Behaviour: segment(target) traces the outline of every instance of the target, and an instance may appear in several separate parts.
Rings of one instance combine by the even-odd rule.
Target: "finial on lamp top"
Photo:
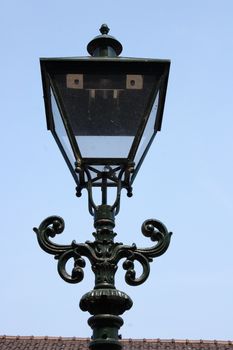
[[[110,30],[110,29],[107,24],[102,24],[99,30],[102,35],[107,35]]]
[[[91,40],[87,46],[87,50],[90,55],[94,57],[114,57],[119,56],[122,51],[123,48],[121,44],[117,39],[112,36],[108,35],[110,29],[109,28],[107,24],[102,24],[102,25],[99,30],[101,34],[96,37],[92,40]]]

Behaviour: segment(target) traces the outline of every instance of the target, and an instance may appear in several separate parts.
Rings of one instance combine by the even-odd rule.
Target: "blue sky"
[[[61,280],[56,271],[56,262],[39,248],[32,227],[38,226],[45,217],[55,214],[62,216],[66,223],[66,230],[57,242],[69,243],[74,239],[80,242],[91,239],[92,219],[88,213],[86,194],[80,199],[75,198],[75,185],[52,137],[46,129],[39,63],[39,57],[86,56],[86,44],[96,35],[101,24],[106,22],[111,29],[110,33],[122,42],[124,48],[122,56],[164,58],[172,61],[162,130],[155,141],[134,183],[134,196],[130,199],[123,193],[120,213],[116,219],[116,230],[120,241],[145,246],[151,243],[140,234],[141,223],[146,219],[154,217],[164,222],[173,233],[172,241],[167,253],[153,262],[149,279],[140,287],[130,287],[124,283],[123,272],[121,266],[117,275],[117,287],[131,296],[134,302],[133,308],[124,315],[125,324],[121,329],[122,337],[149,338],[232,339],[233,309],[232,251],[233,175],[232,157],[233,103],[233,4],[231,0],[161,1],[154,0],[136,1],[53,1],[22,1],[2,0],[0,17],[1,47],[1,114],[2,118],[1,155],[1,209],[0,262],[1,266],[0,333],[11,335],[54,335],[88,337],[92,333],[87,324],[88,315],[78,308],[79,301],[83,294],[92,289],[94,281],[89,263],[85,270],[85,280],[77,285],[70,285]]]

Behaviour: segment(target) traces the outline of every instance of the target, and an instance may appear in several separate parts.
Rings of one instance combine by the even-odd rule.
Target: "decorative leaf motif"
[[[130,246],[119,243],[113,241],[115,234],[112,230],[104,228],[103,230],[98,229],[95,235],[95,242],[88,241],[84,244],[78,244],[74,241],[69,245],[59,245],[51,241],[50,237],[54,238],[58,234],[63,232],[65,225],[63,219],[57,216],[52,216],[42,221],[38,229],[34,227],[40,247],[45,251],[55,256],[58,261],[58,273],[67,283],[78,283],[83,280],[84,274],[83,269],[85,266],[85,261],[82,256],[87,257],[92,265],[92,269],[96,277],[96,285],[108,284],[110,289],[114,287],[114,278],[118,263],[122,258],[126,258],[122,266],[126,270],[125,281],[130,285],[136,286],[145,282],[149,275],[150,271],[150,267],[149,263],[153,261],[153,258],[162,255],[167,249],[170,243],[171,233],[168,232],[166,226],[159,221],[154,219],[150,219],[145,221],[142,226],[142,232],[145,236],[150,238],[156,244],[148,248],[138,248],[134,243]],[[135,269],[135,260],[142,266],[142,274],[138,278]],[[71,258],[74,264],[71,273],[67,273],[66,265]]]

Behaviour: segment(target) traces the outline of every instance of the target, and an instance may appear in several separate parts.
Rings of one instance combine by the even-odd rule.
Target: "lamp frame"
[[[115,275],[120,260],[124,259],[125,280],[129,285],[136,286],[146,282],[150,272],[150,264],[154,258],[159,256],[166,252],[170,243],[171,234],[163,223],[154,219],[146,220],[142,225],[141,230],[144,236],[150,238],[153,243],[152,247],[138,248],[135,243],[128,245],[114,241],[116,234],[113,230],[115,226],[115,217],[120,209],[120,197],[122,188],[126,188],[128,196],[132,196],[132,184],[146,154],[156,134],[161,128],[170,64],[169,60],[161,60],[126,58],[114,57],[120,54],[122,46],[116,39],[108,35],[109,28],[103,24],[100,30],[102,34],[91,41],[88,46],[88,51],[93,57],[64,58],[52,59],[41,59],[42,80],[47,123],[47,127],[52,133],[65,160],[77,185],[77,196],[81,196],[82,189],[88,189],[88,205],[90,214],[94,216],[94,226],[96,230],[93,234],[95,240],[82,243],[74,241],[68,245],[59,245],[50,240],[63,232],[65,226],[63,218],[56,216],[51,216],[42,221],[38,228],[34,228],[40,247],[46,252],[53,255],[58,262],[57,267],[60,278],[69,283],[79,283],[84,277],[85,258],[89,260],[95,276],[95,284],[93,289],[82,297],[80,301],[80,307],[82,311],[87,311],[92,315],[87,322],[94,331],[89,346],[90,350],[121,350],[122,346],[118,332],[123,323],[121,315],[132,307],[133,302],[127,294],[115,288]],[[56,88],[53,83],[52,75],[56,73],[68,73],[77,72],[77,64],[82,74],[108,71],[112,73],[151,74],[158,73],[159,79],[157,87],[150,96],[150,100],[127,157],[123,158],[83,158],[78,146],[63,105]],[[74,156],[75,164],[72,164],[57,134],[53,118],[51,99],[51,88],[54,95]],[[157,113],[154,126],[154,131],[138,163],[134,169],[135,156],[148,120],[156,95],[159,90],[159,100]],[[102,198],[100,206],[94,203],[92,193],[93,187],[100,187],[102,192]],[[112,205],[108,205],[107,192],[109,187],[117,187],[116,198]],[[134,265],[137,261],[142,267],[141,275],[137,276]],[[73,260],[73,268],[70,274],[67,270],[66,265],[69,260]],[[103,169],[98,169],[98,165],[104,165]]]
[[[51,93],[50,89],[52,89],[72,150],[74,158],[79,166],[99,166],[97,165],[123,166],[127,168],[128,165],[132,166],[134,163],[134,159],[139,146],[156,96],[159,90],[158,109],[156,115],[153,134],[131,176],[131,185],[134,180],[143,161],[155,137],[157,132],[161,130],[163,113],[167,88],[170,65],[170,60],[146,59],[139,58],[105,57],[80,57],[76,58],[59,58],[55,59],[45,58],[40,59],[45,106],[47,123],[47,127],[52,133],[77,185],[81,183],[76,174],[74,166],[71,163],[58,137],[54,123],[51,102]],[[98,157],[89,158],[83,157],[81,153],[68,119],[66,115],[65,109],[56,87],[53,83],[51,77],[55,74],[68,74],[77,73],[77,68],[81,74],[99,74],[104,73],[119,74],[123,72],[126,74],[156,74],[159,78],[156,90],[151,94],[150,99],[145,111],[139,127],[135,136],[127,157],[123,158],[104,158]]]

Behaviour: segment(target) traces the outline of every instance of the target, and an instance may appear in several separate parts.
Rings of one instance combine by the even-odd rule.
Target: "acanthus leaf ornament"
[[[157,220],[153,219],[146,220],[142,225],[141,230],[143,235],[151,239],[154,244],[150,247],[141,248],[137,247],[135,243],[131,245],[125,245],[120,242],[113,242],[116,234],[113,230],[115,223],[115,216],[119,212],[120,206],[120,196],[122,188],[126,188],[129,195],[129,177],[124,179],[124,184],[122,185],[122,171],[116,179],[113,169],[109,169],[109,174],[105,172],[97,174],[96,180],[100,178],[97,176],[103,176],[102,193],[102,204],[98,206],[94,203],[92,195],[92,186],[91,175],[86,171],[88,182],[87,180],[88,202],[89,211],[94,217],[94,226],[96,230],[93,234],[95,241],[87,241],[84,243],[77,243],[74,241],[69,245],[62,245],[54,243],[51,239],[64,231],[65,224],[62,218],[57,216],[52,216],[46,219],[40,224],[39,228],[33,228],[37,235],[38,242],[41,248],[48,253],[54,256],[57,261],[57,267],[60,277],[67,282],[73,284],[81,282],[84,277],[84,270],[86,263],[85,259],[89,260],[95,276],[95,283],[94,288],[82,297],[79,305],[82,311],[87,311],[92,315],[87,322],[93,330],[93,336],[90,346],[90,350],[102,350],[111,348],[111,350],[121,350],[121,345],[118,333],[119,329],[123,324],[123,319],[119,316],[132,307],[133,303],[129,295],[115,288],[115,275],[118,268],[119,261],[123,259],[123,268],[125,271],[125,279],[126,283],[132,286],[138,286],[146,281],[150,272],[150,264],[154,258],[164,254],[170,243],[171,235],[164,224]],[[115,181],[117,185],[116,200],[111,206],[106,204],[107,200],[107,189],[106,178],[108,175],[108,180]],[[143,271],[138,275],[135,267],[137,262],[141,267]],[[73,261],[73,266],[70,272],[67,270],[68,262]]]
[[[49,254],[53,255],[57,262],[57,269],[60,276],[64,281],[73,284],[81,282],[84,277],[85,259],[89,260],[95,276],[95,284],[93,289],[82,297],[79,304],[82,311],[87,311],[92,315],[87,322],[93,330],[93,339],[90,344],[90,350],[99,350],[108,349],[117,350],[121,349],[118,332],[123,323],[123,319],[119,316],[132,307],[133,303],[129,295],[115,288],[115,276],[120,260],[124,259],[123,264],[126,283],[132,286],[138,286],[146,281],[150,273],[150,263],[157,257],[165,253],[170,243],[171,235],[164,224],[157,220],[153,219],[146,220],[142,225],[141,230],[143,235],[151,239],[154,244],[150,247],[140,248],[134,243],[130,245],[125,245],[120,242],[113,242],[116,234],[113,230],[115,226],[115,215],[119,213],[121,189],[125,188],[130,196],[131,194],[130,172],[125,172],[124,168],[120,169],[108,167],[104,172],[97,171],[97,176],[92,179],[91,174],[92,168],[88,169],[84,167],[81,171],[85,172],[87,180],[79,190],[86,188],[88,192],[88,205],[89,211],[94,218],[94,226],[96,230],[93,234],[95,240],[82,243],[74,241],[69,245],[60,245],[50,240],[64,231],[65,225],[62,217],[54,216],[49,217],[43,221],[38,228],[34,228],[40,247]],[[93,200],[92,189],[96,181],[102,179],[102,205],[96,205]],[[116,198],[112,205],[107,205],[107,181],[112,181],[116,186]],[[141,275],[136,273],[136,262],[142,267]],[[74,266],[68,272],[67,267],[71,260]],[[119,175],[115,176],[115,170],[119,171]],[[128,175],[123,178],[124,173]]]
[[[64,222],[62,218],[57,216],[52,216],[42,221],[38,229],[34,227],[40,247],[48,253],[53,255],[58,261],[58,273],[67,283],[78,283],[83,280],[84,274],[83,269],[86,264],[83,257],[88,258],[91,264],[96,277],[96,285],[105,285],[114,286],[114,278],[118,263],[121,259],[126,258],[122,266],[126,270],[125,279],[129,285],[137,286],[145,282],[149,275],[150,271],[150,267],[149,263],[153,261],[153,258],[160,256],[166,251],[170,243],[171,233],[168,232],[166,226],[159,221],[154,219],[146,220],[142,226],[142,232],[146,237],[150,237],[152,241],[158,242],[151,247],[145,248],[138,248],[134,243],[130,246],[120,243],[114,242],[114,236],[116,235],[111,228],[98,228],[94,234],[95,240],[94,242],[87,241],[85,244],[79,244],[74,241],[69,245],[60,245],[52,242],[49,238],[53,238],[58,234],[62,233],[64,229]],[[133,265],[136,260],[142,267],[142,275],[136,278],[136,272]],[[73,268],[71,274],[66,271],[66,263],[73,258]]]

